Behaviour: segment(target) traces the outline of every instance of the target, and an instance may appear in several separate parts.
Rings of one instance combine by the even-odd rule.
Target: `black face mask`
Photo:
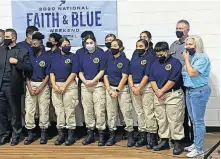
[[[111,46],[111,42],[106,42],[105,45],[109,50]]]
[[[46,47],[51,48],[55,45],[51,44],[53,43],[48,41],[46,44]]]
[[[182,38],[184,36],[184,32],[182,31],[176,31],[176,34],[177,38]]]
[[[191,56],[195,54],[195,52],[196,52],[194,48],[186,48],[186,51],[190,54],[188,55],[192,55]]]
[[[7,46],[8,46],[13,42],[12,39],[4,39],[4,45]]]
[[[164,63],[167,58],[164,54],[163,56],[159,57],[159,61],[160,63]]]
[[[41,49],[41,47],[32,47],[32,50],[34,54],[37,54]]]
[[[147,51],[144,49],[136,49],[135,51],[137,52],[140,57]]]
[[[115,49],[111,48],[111,51],[112,55],[115,55],[119,53],[119,49]]]
[[[62,50],[65,54],[68,54],[70,52],[71,48],[71,46],[64,46],[63,45]]]

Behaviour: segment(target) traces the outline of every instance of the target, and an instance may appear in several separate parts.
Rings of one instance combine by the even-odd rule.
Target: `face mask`
[[[184,36],[184,32],[182,31],[176,31],[176,34],[177,38],[182,38]]]
[[[55,45],[51,44],[53,43],[48,41],[46,44],[46,47],[51,48]]]
[[[117,49],[111,48],[111,51],[112,55],[115,55],[119,53],[119,49]]]
[[[71,46],[63,46],[62,48],[62,52],[64,52],[66,54],[70,52],[71,48]]]
[[[41,49],[41,47],[32,47],[32,50],[34,54],[37,54]]]
[[[0,45],[2,45],[4,41],[2,37],[0,37]]]
[[[105,45],[109,50],[111,46],[111,42],[106,42]]]
[[[159,61],[160,63],[164,63],[167,58],[166,55],[163,55],[159,57]]]
[[[147,51],[144,49],[136,49],[135,51],[137,52],[140,57]]]
[[[192,55],[191,56],[195,54],[195,52],[196,52],[194,48],[186,48],[186,51],[190,54],[188,55]]]
[[[91,51],[95,49],[95,46],[93,45],[86,45],[86,49],[89,51]]]
[[[4,39],[4,45],[7,46],[8,46],[13,42],[12,39]]]

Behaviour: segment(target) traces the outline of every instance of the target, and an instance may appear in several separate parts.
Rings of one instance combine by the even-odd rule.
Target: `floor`
[[[18,146],[12,147],[8,144],[0,147],[0,159],[55,159],[53,158],[62,159],[74,159],[72,158],[79,159],[149,159],[147,158],[154,159],[164,159],[181,158],[185,158],[185,153],[177,157],[172,155],[172,149],[166,151],[156,152],[148,150],[144,147],[140,148],[126,148],[126,140],[118,142],[115,146],[109,147],[98,147],[96,143],[92,144],[88,146],[83,146],[81,143],[83,139],[78,140],[73,146],[68,147],[63,145],[59,146],[55,146],[53,143],[56,139],[56,137],[48,141],[48,145],[40,145],[38,140],[31,145],[25,146],[22,141]],[[209,149],[219,141],[220,135],[219,133],[207,133],[205,141],[205,150]],[[212,153],[212,159],[220,158],[217,152],[219,148]]]

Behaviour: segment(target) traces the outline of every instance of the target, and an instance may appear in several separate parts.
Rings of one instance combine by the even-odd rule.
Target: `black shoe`
[[[47,144],[48,138],[47,129],[41,129],[41,135],[40,144]]]
[[[99,131],[99,137],[98,146],[105,146],[104,133],[104,131]]]
[[[58,136],[57,140],[53,143],[56,145],[62,145],[65,141],[65,137],[64,130],[62,129],[58,129]]]
[[[88,134],[86,138],[82,143],[83,145],[87,145],[95,142],[95,140],[94,131],[92,130],[88,130]]]
[[[68,137],[65,143],[66,146],[70,146],[74,144],[75,142],[75,136],[74,138],[75,129],[68,129]]]
[[[133,147],[135,144],[133,130],[132,132],[128,132],[128,140],[127,147]]]
[[[28,132],[28,136],[24,141],[24,145],[29,145],[35,141],[35,134],[33,129],[29,129]]]
[[[106,144],[106,146],[113,146],[116,142],[116,136],[115,131],[110,131],[109,139],[108,140]]]
[[[153,147],[153,150],[156,151],[166,150],[170,148],[169,143],[169,139],[162,139],[160,143],[160,144],[157,145]]]
[[[146,148],[149,149],[153,149],[154,146],[158,145],[157,134],[155,133],[149,133],[149,140],[147,140],[147,143]]]
[[[175,140],[173,152],[174,155],[179,155],[183,152],[183,148],[181,147],[180,142],[179,140]]]
[[[147,137],[146,132],[140,132],[140,134],[138,140],[135,145],[135,147],[141,147],[146,145],[147,143]]]
[[[128,138],[127,132],[124,130],[123,129],[122,140],[127,140]]]
[[[10,142],[10,139],[7,137],[2,137],[0,141],[0,146],[4,145]]]
[[[11,146],[15,146],[19,144],[19,137],[15,137],[17,138],[12,138],[11,145]]]

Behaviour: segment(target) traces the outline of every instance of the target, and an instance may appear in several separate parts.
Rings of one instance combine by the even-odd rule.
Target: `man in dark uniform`
[[[18,144],[20,136],[22,130],[21,115],[21,97],[24,91],[23,80],[24,75],[30,76],[32,73],[32,68],[27,50],[19,47],[16,43],[17,37],[17,32],[13,29],[6,29],[5,33],[4,46],[0,46],[0,56],[1,54],[0,63],[0,119],[0,145],[4,145],[10,141],[9,134],[10,136],[10,130],[8,124],[8,120],[9,116],[7,114],[7,110],[9,107],[11,112],[12,118],[11,117],[12,134],[12,138],[11,145],[14,146]]]
[[[4,44],[4,39],[5,31],[1,29],[0,30],[0,46],[3,46]]]

